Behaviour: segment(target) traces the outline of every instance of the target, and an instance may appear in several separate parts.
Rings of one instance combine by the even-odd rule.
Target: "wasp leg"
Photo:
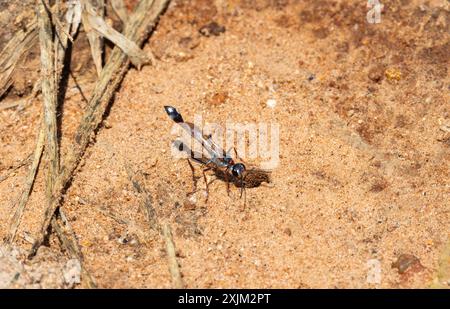
[[[209,196],[209,184],[206,177],[206,172],[212,169],[210,168],[212,167],[208,167],[204,169],[203,170],[202,172],[205,183],[206,195],[205,203],[207,203]]]
[[[246,196],[247,194],[245,189],[243,192],[244,197],[244,201],[241,207],[240,208],[241,211],[244,211],[246,207]]]
[[[215,178],[214,178],[208,182],[208,186],[218,179],[216,176]]]
[[[227,167],[224,173],[224,179],[227,185],[227,195],[230,196],[230,183],[228,171],[229,171],[229,167]]]
[[[189,159],[187,161],[191,170],[192,174],[192,178],[194,187],[192,192],[188,194],[188,196],[191,195],[197,191],[197,187],[198,177],[195,176],[195,169],[193,165],[192,164]]]
[[[235,147],[232,147],[234,151],[235,155],[236,158],[240,161],[244,163],[247,163],[239,156]]]

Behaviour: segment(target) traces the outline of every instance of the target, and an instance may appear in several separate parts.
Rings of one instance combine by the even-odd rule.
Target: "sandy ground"
[[[168,288],[172,286],[163,240],[158,233],[150,229],[142,208],[143,198],[134,189],[127,175],[127,166],[137,173],[148,191],[159,221],[171,224],[184,285],[191,288],[377,288],[447,286],[450,281],[449,265],[450,197],[450,112],[449,95],[450,15],[448,1],[385,1],[380,24],[368,24],[366,1],[291,1],[285,0],[197,1],[173,1],[144,50],[155,53],[157,65],[130,70],[116,95],[105,121],[90,145],[64,198],[63,206],[81,245],[86,267],[101,288],[139,287]],[[193,190],[192,174],[186,161],[172,158],[170,148],[172,123],[163,110],[164,105],[175,105],[187,120],[200,113],[206,122],[224,125],[228,121],[244,123],[276,123],[280,125],[280,163],[272,172],[273,184],[246,190],[247,198],[245,207],[235,186],[227,196],[225,183],[219,180],[211,183],[208,202],[204,203],[204,192],[200,191],[191,199],[186,195]],[[32,154],[39,125],[41,95],[22,111],[11,109],[0,111],[0,176]],[[18,169],[0,183],[0,238],[7,234],[9,219],[21,193],[27,170],[26,166]],[[20,228],[17,246],[23,250],[31,248],[23,235],[35,236],[44,208],[44,173],[40,172]],[[71,140],[86,102],[77,93],[66,100],[62,112],[63,154]],[[62,255],[58,239],[52,234],[36,258],[43,264],[52,251],[63,265],[70,257]],[[212,20],[224,26],[225,32],[207,37],[197,31]],[[273,109],[266,104],[270,98],[277,102]],[[201,176],[201,169],[197,166],[196,175]],[[201,177],[198,186],[205,187]]]

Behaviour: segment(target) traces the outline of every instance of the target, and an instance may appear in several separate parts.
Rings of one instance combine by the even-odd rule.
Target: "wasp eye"
[[[246,170],[245,165],[241,163],[238,163],[234,165],[233,164],[232,171],[233,176],[237,177],[241,177],[245,170]]]

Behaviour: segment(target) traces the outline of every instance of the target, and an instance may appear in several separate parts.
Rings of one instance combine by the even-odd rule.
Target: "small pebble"
[[[200,41],[189,36],[185,37],[184,37],[179,40],[179,45],[185,48],[192,49],[196,48],[200,43]]]
[[[179,51],[181,52],[177,52],[174,56],[175,61],[180,62],[185,62],[189,60],[194,58],[195,57],[191,54],[185,53],[187,52]]]
[[[268,99],[266,103],[267,107],[271,108],[275,108],[277,103],[275,99]]]
[[[393,81],[400,81],[402,77],[402,75],[401,71],[395,68],[389,68],[385,71],[385,75],[388,80],[392,82]]]
[[[65,283],[69,285],[71,287],[75,284],[79,284],[81,281],[81,267],[80,263],[78,259],[70,259],[72,260],[68,260],[63,270],[63,275]]]
[[[315,74],[310,74],[307,78],[308,81],[313,81],[315,78]]]
[[[379,83],[383,78],[383,67],[380,65],[375,65],[369,70],[368,74],[368,78],[372,81],[376,83]]]
[[[286,236],[291,236],[292,234],[292,232],[290,228],[285,228],[283,232],[284,232],[284,234],[288,235]]]
[[[104,120],[103,122],[103,126],[105,129],[109,129],[113,127],[112,126],[108,121]]]
[[[228,92],[224,91],[222,91],[214,94],[208,101],[208,103],[214,106],[217,106],[222,104],[225,103],[229,96]]]
[[[422,269],[423,267],[420,262],[420,261],[416,256],[409,254],[401,254],[393,264],[392,262],[392,268],[394,268],[398,269],[399,274],[403,274],[404,273],[410,269],[414,268],[417,269]]]
[[[221,35],[220,34],[225,32],[225,27],[220,25],[216,22],[210,22],[210,23],[203,26],[199,29],[199,33],[204,36],[209,37],[212,35],[217,36]]]
[[[128,240],[126,235],[119,237],[117,240],[119,244],[127,244],[129,242],[129,238]]]
[[[183,204],[183,209],[188,210],[194,210],[196,207],[196,203],[197,201],[195,196],[191,196],[191,197],[185,200]]]

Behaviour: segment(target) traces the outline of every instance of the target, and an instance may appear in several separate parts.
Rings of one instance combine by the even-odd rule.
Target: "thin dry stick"
[[[176,252],[171,231],[169,224],[165,223],[162,228],[162,234],[164,238],[166,244],[166,248],[169,267],[170,275],[171,273],[173,287],[179,289],[184,288],[184,286],[178,262],[176,256]]]
[[[154,58],[152,54],[144,52],[133,40],[131,40],[114,29],[112,26],[108,25],[104,19],[96,13],[89,0],[82,0],[83,6],[83,12],[82,16],[83,24],[88,33],[88,34],[94,31],[99,35],[106,38],[122,49],[122,51],[126,53],[130,59],[133,65],[137,67],[138,69],[147,63],[152,62],[154,63]]]
[[[12,81],[11,77],[15,70],[17,64],[30,49],[34,44],[37,40],[38,35],[37,28],[37,24],[35,19],[27,25],[27,30],[19,30],[8,43],[4,49],[0,54],[0,97],[6,92],[11,85]]]
[[[14,34],[13,38],[8,43],[4,49],[0,52],[0,98],[5,93],[12,84],[12,80],[11,78],[17,64],[34,45],[38,39],[38,28],[37,19],[34,17],[26,27],[26,30],[20,30]],[[9,108],[18,105],[13,102],[1,107],[2,108]],[[56,9],[52,6],[52,10]]]
[[[26,179],[24,191],[23,191],[17,207],[11,221],[9,229],[8,234],[5,240],[6,244],[11,245],[15,238],[20,221],[22,217],[25,206],[29,198],[35,179],[40,162],[42,154],[44,148],[45,136],[45,127],[42,119],[41,124],[39,132],[36,143],[36,145],[30,170]]]
[[[112,52],[109,60],[107,64],[104,68],[95,88],[76,134],[75,139],[66,161],[56,182],[53,199],[51,204],[45,211],[43,220],[34,244],[33,245],[29,256],[33,256],[42,243],[46,234],[47,229],[56,210],[60,204],[62,193],[69,182],[89,142],[91,136],[102,120],[103,115],[115,91],[125,75],[128,69],[130,63],[128,57],[116,46]],[[155,25],[159,16],[168,4],[169,0],[142,0],[138,5],[135,11],[126,26],[124,32],[127,37],[141,45]]]
[[[44,104],[44,120],[46,127],[46,152],[50,161],[46,184],[47,200],[48,207],[52,205],[54,188],[56,180],[59,174],[59,150],[56,121],[57,99],[57,94],[58,90],[56,84],[62,71],[63,64],[62,64],[67,46],[67,37],[61,41],[61,46],[59,43],[60,38],[56,35],[53,43],[53,29],[47,2],[43,0],[39,0],[38,22],[40,30],[39,35],[40,39],[41,53],[42,92]],[[82,265],[82,256],[75,236],[72,230],[66,231],[62,226],[58,219],[54,217],[51,223],[66,250],[73,256],[79,260]],[[92,287],[95,287],[91,277],[83,267],[88,284]],[[57,18],[58,10],[58,5],[56,5],[56,12],[54,18]],[[57,68],[61,61],[61,68]],[[57,57],[59,52],[60,58]]]
[[[147,216],[147,219],[149,223],[150,228],[155,230],[159,230],[160,228],[157,218],[155,209],[154,209],[151,196],[144,186],[136,179],[134,174],[130,166],[126,165],[125,167],[128,175],[128,177],[136,191],[143,196],[144,202],[145,203],[141,203],[144,212]]]
[[[66,24],[66,28],[63,32],[57,30],[52,43],[52,26],[49,14],[52,14],[47,10],[48,4],[41,0],[40,12],[38,18],[40,29],[41,53],[41,72],[43,72],[42,83],[44,106],[44,116],[47,128],[47,151],[50,163],[47,184],[47,200],[48,206],[52,205],[54,186],[59,173],[59,146],[57,138],[56,116],[58,92],[58,86],[64,65],[64,59],[68,43],[69,36],[62,34],[70,30],[70,24]],[[51,225],[56,232],[64,248],[68,251],[71,256],[79,260],[83,274],[89,287],[93,288],[97,287],[92,278],[83,265],[83,258],[75,235],[68,221],[62,222],[55,217],[52,218]],[[53,15],[53,20],[57,20],[59,13],[59,1],[57,1]],[[63,211],[60,208],[60,216],[65,218]],[[55,54],[51,54],[53,50]]]
[[[38,0],[38,15],[39,35],[41,50],[41,66],[42,90],[44,109],[44,120],[46,128],[46,152],[50,162],[46,185],[47,199],[48,205],[51,204],[55,181],[59,171],[59,155],[57,129],[56,116],[56,110],[57,106],[56,101],[57,98],[56,93],[55,76],[53,40],[53,32],[52,23],[49,14],[50,14],[48,2],[44,0]]]
[[[55,84],[56,94],[60,93],[59,92],[59,85],[62,74],[66,52],[68,46],[69,40],[73,41],[69,33],[71,27],[71,23],[67,22],[64,26],[60,24],[59,17],[59,1],[56,1],[55,9],[52,15],[55,26],[54,46],[55,54],[54,61],[55,71]]]
[[[71,1],[67,3],[68,8],[65,16],[66,20],[66,22],[70,24],[71,25],[70,30],[70,36],[73,38],[77,32],[81,21],[82,8],[80,0],[74,0],[76,1]]]
[[[32,156],[33,155],[29,155],[26,159],[22,160],[21,162],[16,165],[11,167],[5,174],[6,175],[0,176],[0,182],[1,182],[5,180],[11,176],[15,171],[28,164]]]
[[[145,231],[136,225],[136,223],[122,218],[112,212],[111,211],[101,207],[99,208],[93,208],[98,211],[102,214],[112,219],[119,224],[124,225],[126,226],[127,230],[137,235],[139,239],[145,239],[149,235]]]
[[[54,61],[55,59],[55,96],[58,97],[59,91],[59,85],[62,74],[66,52],[69,44],[69,40],[73,43],[73,39],[69,34],[73,21],[73,19],[66,20],[65,26],[60,24],[59,19],[60,12],[59,10],[60,0],[55,3],[55,8],[52,15],[55,26],[54,46],[55,52]],[[53,228],[56,232],[63,246],[69,253],[72,257],[79,260],[83,273],[90,288],[95,288],[96,285],[92,278],[83,265],[83,260],[81,251],[75,235],[62,209],[59,209],[60,218],[54,216],[51,223]],[[53,176],[53,181],[56,181],[57,174]]]
[[[48,202],[51,203],[54,182],[59,172],[59,165],[58,150],[56,128],[56,89],[55,82],[58,78],[58,70],[55,70],[58,58],[53,56],[52,43],[52,26],[48,9],[48,4],[43,1],[38,1],[38,14],[39,36],[41,44],[41,61],[42,83],[44,102],[44,121],[41,121],[41,127],[35,150],[34,159],[26,182],[25,189],[20,200],[19,205],[14,214],[6,241],[9,245],[13,242],[26,204],[32,189],[42,154],[46,135],[47,135],[47,145],[51,162],[47,185]],[[78,247],[75,236],[69,233],[64,232],[57,220],[53,220],[52,224],[66,249],[73,254]],[[83,267],[88,283],[90,287],[95,287],[95,283]],[[29,32],[35,30],[33,27]]]
[[[82,18],[82,22],[86,32],[87,32],[87,35],[91,50],[91,52],[98,76],[100,75],[102,68],[103,41],[102,37],[92,29],[91,25],[87,16],[87,10],[94,10],[94,6],[96,9],[95,12],[99,14],[99,18],[103,19],[104,15],[104,2],[101,0],[97,2],[97,7],[93,4],[92,0],[81,0],[83,7]]]
[[[139,182],[133,175],[133,173],[130,167],[126,165],[126,169],[130,180],[132,183],[135,190],[144,197],[144,203],[141,204],[147,214],[147,220],[148,220],[150,229],[154,229],[158,231],[164,239],[166,247],[166,251],[168,259],[169,271],[171,275],[173,287],[176,288],[183,288],[184,286],[181,275],[179,264],[177,260],[175,247],[171,231],[169,224],[165,223],[161,226],[158,219],[156,215],[156,211],[151,204],[152,199],[149,193],[146,189],[144,185]]]
[[[44,100],[47,104],[44,109],[44,113],[47,117],[50,113],[50,122],[41,121],[41,129],[37,140],[33,162],[28,176],[26,181],[25,188],[22,194],[17,208],[12,218],[7,238],[5,243],[10,244],[14,241],[21,218],[32,189],[44,147],[45,135],[50,132],[51,136],[56,136],[56,91],[55,80],[51,80],[53,71],[56,79],[62,70],[62,67],[57,70],[51,66],[52,62],[51,41],[51,35],[52,27],[50,22],[49,13],[43,2],[38,2],[38,6],[39,10],[38,14],[40,31],[39,35],[41,42],[41,53],[43,78],[38,81],[33,90],[34,96],[41,87],[36,87],[37,84],[42,84],[46,91],[44,95]],[[56,179],[59,169],[58,146],[56,145],[52,160],[53,171],[49,173],[50,180],[47,191],[49,201],[51,201],[52,188],[50,188]],[[67,40],[60,44],[65,48],[67,44]],[[54,56],[55,65],[59,59]],[[55,137],[52,142],[57,142]]]
[[[33,99],[37,96],[41,89],[41,78],[38,78],[38,79],[34,84],[31,94],[24,98],[19,100],[14,99],[1,104],[0,106],[0,110],[5,109],[13,108],[17,106],[17,110],[19,111],[23,110],[26,106],[30,104]]]
[[[52,217],[52,226],[61,242],[66,250],[68,251],[72,258],[76,258],[80,263],[83,276],[86,280],[87,284],[89,288],[96,288],[97,286],[94,280],[90,274],[84,266],[84,259],[80,248],[77,242],[75,234],[70,224],[66,218],[61,208],[60,211],[60,218]]]
[[[100,208],[93,208],[98,211],[104,215],[112,219],[118,223],[124,225],[129,226],[133,224],[129,221],[125,219],[121,218],[110,211],[102,207],[98,207]]]
[[[124,23],[126,23],[128,19],[128,13],[123,1],[124,0],[112,0],[111,3],[113,9],[116,14],[121,20]]]

